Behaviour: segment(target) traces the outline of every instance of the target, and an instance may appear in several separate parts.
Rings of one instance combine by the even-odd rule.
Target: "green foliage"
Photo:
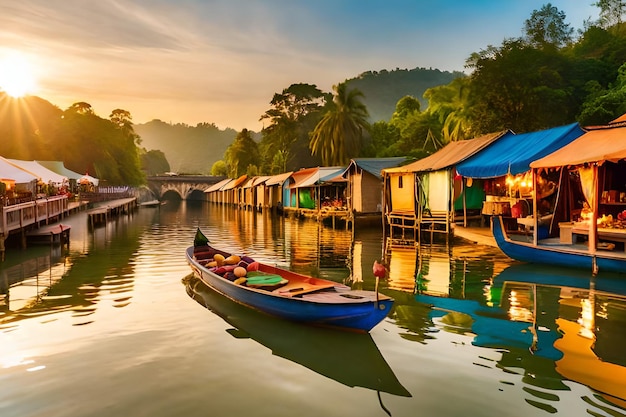
[[[392,146],[400,140],[400,131],[395,125],[383,121],[379,121],[370,126],[368,139],[361,153],[361,157],[382,157],[405,156]]]
[[[428,112],[435,116],[440,123],[442,123],[441,139],[443,143],[467,139],[474,137],[469,112],[468,98],[470,86],[470,79],[467,77],[461,77],[454,80],[447,85],[435,87],[427,90],[424,95],[428,100]]]
[[[468,63],[475,70],[472,75],[468,100],[470,108],[470,115],[474,132],[486,133],[509,129],[519,133],[533,131],[561,125],[573,121],[580,105],[573,96],[571,87],[561,74],[566,72],[572,61],[552,49],[537,49],[519,40],[506,40],[500,48],[491,47],[472,56]]]
[[[622,18],[626,12],[626,1],[622,0],[599,0],[595,3],[591,4],[600,8],[599,17],[599,24],[601,27],[608,28],[618,26],[622,23]]]
[[[602,125],[606,124],[614,119],[618,116],[626,113],[626,63],[620,67],[616,82],[609,89],[598,90],[591,94],[589,98],[583,105],[579,120],[584,125]]]
[[[90,104],[83,102],[74,103],[66,111],[62,111],[48,102],[37,97],[29,97],[22,99],[13,99],[1,92],[0,97],[0,135],[3,139],[0,144],[0,155],[10,158],[28,160],[62,160],[68,168],[77,172],[88,172],[97,176],[106,184],[140,185],[146,180],[140,168],[139,154],[131,124],[129,130],[124,131],[110,121],[96,116]]]
[[[223,160],[219,160],[214,163],[211,169],[211,173],[210,174],[214,176],[227,176],[228,174],[228,169],[226,164]]]
[[[262,172],[269,172],[294,170],[311,163],[312,158],[308,149],[309,133],[315,126],[322,116],[322,111],[331,99],[329,94],[325,94],[314,85],[306,84],[292,84],[281,92],[274,95],[270,103],[271,107],[260,119],[269,121],[269,125],[263,129],[262,134],[261,148],[263,157]]]
[[[361,101],[363,93],[358,90],[347,90],[347,84],[343,83],[333,87],[336,93],[333,100],[333,105],[325,114],[313,131],[311,135],[310,148],[313,154],[320,156],[324,165],[328,166],[339,165],[346,165],[352,157],[358,156],[361,147],[364,131],[368,129],[369,125],[367,121],[368,115],[367,109]]]
[[[159,150],[151,150],[146,152],[145,149],[141,155],[141,164],[142,168],[146,173],[149,176],[159,175],[170,171],[170,166],[163,152]]]
[[[566,15],[556,7],[548,3],[539,10],[533,10],[530,18],[525,21],[524,26],[525,38],[533,47],[544,48],[549,47],[556,48],[561,47],[571,42],[574,30],[565,21]]]
[[[257,143],[252,138],[250,133],[247,129],[243,129],[237,136],[234,141],[227,149],[224,156],[225,161],[228,168],[228,175],[232,178],[236,178],[248,172],[252,169],[250,166],[258,166],[261,160]]]

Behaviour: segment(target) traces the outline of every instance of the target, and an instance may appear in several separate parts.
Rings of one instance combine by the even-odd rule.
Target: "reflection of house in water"
[[[502,355],[496,367],[507,372],[521,375],[521,381],[529,404],[549,412],[558,412],[558,390],[572,390],[564,381],[568,379],[585,385],[599,392],[600,397],[584,397],[590,406],[602,409],[608,405],[605,400],[621,407],[626,407],[626,370],[623,353],[624,331],[626,320],[626,281],[607,277],[592,278],[583,271],[550,270],[532,265],[513,265],[500,273],[494,280],[491,290],[493,307],[488,306],[486,300],[459,299],[418,294],[416,300],[432,307],[429,318],[436,327],[442,330],[472,336],[472,345],[499,350]]]

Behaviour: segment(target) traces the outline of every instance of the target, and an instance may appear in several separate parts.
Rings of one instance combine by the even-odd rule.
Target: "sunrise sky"
[[[273,95],[294,83],[313,83],[324,91],[331,91],[333,85],[367,71],[410,69],[418,67],[464,71],[464,63],[470,54],[491,45],[500,45],[505,38],[521,36],[524,20],[549,1],[535,0],[149,0],[0,0],[0,89],[6,91],[22,83],[29,93],[46,99],[63,109],[78,101],[89,102],[99,116],[107,118],[113,109],[120,108],[130,111],[136,124],[158,119],[168,122],[194,125],[201,122],[214,123],[221,128],[261,130],[259,118],[268,108]],[[591,0],[554,0],[550,3],[566,13],[568,22],[575,29],[582,28],[585,19],[597,19],[598,11]]]

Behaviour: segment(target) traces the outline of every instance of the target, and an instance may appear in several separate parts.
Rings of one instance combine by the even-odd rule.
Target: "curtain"
[[[593,175],[593,167],[582,167],[578,169],[581,183],[582,190],[586,201],[589,207],[592,207],[593,198],[596,192],[594,180]]]

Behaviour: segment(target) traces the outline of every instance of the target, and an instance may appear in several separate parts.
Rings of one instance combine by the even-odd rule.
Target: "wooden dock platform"
[[[137,201],[135,197],[128,198],[109,201],[102,205],[93,209],[87,210],[88,221],[90,226],[93,227],[97,225],[106,223],[111,218],[120,214],[129,213],[137,207]]]
[[[69,245],[70,234],[71,226],[66,224],[53,224],[32,230],[26,234],[26,239],[34,243],[43,243],[52,244]]]

